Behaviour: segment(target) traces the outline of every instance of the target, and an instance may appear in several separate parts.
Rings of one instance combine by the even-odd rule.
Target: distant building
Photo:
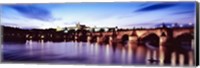
[[[90,27],[82,24],[81,25],[79,21],[75,26],[69,27],[67,27],[63,29],[65,33],[65,30],[67,32],[69,30],[88,30],[93,32],[93,31],[97,32],[101,30],[106,31],[106,32],[109,31],[116,30],[118,28],[116,27],[98,27],[94,26],[96,27]]]
[[[66,27],[65,26],[64,31],[69,30],[88,30],[92,28],[88,27],[85,25],[80,24],[80,22],[79,22],[74,26],[70,27]]]
[[[62,31],[63,29],[61,27],[57,26],[56,31]]]
[[[78,23],[77,23],[75,28],[79,29],[78,30],[82,29],[86,29],[87,28],[86,25],[81,25],[79,21]]]

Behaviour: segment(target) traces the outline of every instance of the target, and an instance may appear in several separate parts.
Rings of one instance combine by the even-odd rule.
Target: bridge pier
[[[109,45],[112,45],[113,40],[112,36],[109,36]]]
[[[162,65],[164,64],[164,60],[165,56],[164,52],[165,48],[164,47],[166,46],[164,46],[166,43],[168,38],[166,34],[163,32],[162,31],[160,38],[160,44],[158,52],[159,50],[158,55],[159,53],[158,57],[159,55],[159,64]]]
[[[77,42],[78,40],[78,36],[76,34],[74,37],[74,41]]]
[[[102,44],[103,42],[103,36],[97,36],[97,42],[98,44]]]
[[[93,33],[89,33],[89,35],[87,35],[87,42],[91,43],[92,41],[92,37],[93,39],[92,34]]]
[[[133,48],[136,48],[137,46],[137,41],[138,37],[136,36],[129,36],[128,45],[129,46]]]
[[[119,41],[116,37],[112,36],[110,36],[109,39],[109,45],[114,46],[114,47],[118,45],[116,44],[120,42]]]
[[[165,42],[166,44],[167,37],[160,37],[160,44],[162,47]]]
[[[167,36],[163,31],[160,37],[160,45],[163,46],[163,45],[166,41],[167,40]]]
[[[92,37],[91,36],[87,36],[87,42],[91,42],[92,41]]]

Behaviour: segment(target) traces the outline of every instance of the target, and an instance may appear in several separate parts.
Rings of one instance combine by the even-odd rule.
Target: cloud
[[[156,10],[163,9],[175,6],[178,4],[176,3],[160,3],[152,5],[136,10],[136,12],[147,11],[151,11]]]
[[[2,25],[5,26],[19,26],[19,25],[14,23],[2,22]]]
[[[6,19],[13,20],[14,19],[15,20],[19,20],[21,18],[10,16],[2,14],[1,17],[2,19]]]
[[[52,21],[56,20],[55,17],[54,19],[50,11],[47,10],[43,8],[38,7],[31,5],[10,5],[9,7],[13,8],[14,9],[24,16],[31,19],[35,19],[43,21]]]
[[[190,10],[188,11],[184,11],[172,13],[173,14],[186,14],[191,13],[195,13],[195,11],[194,10]]]
[[[74,25],[78,23],[79,22],[65,22],[64,25]]]

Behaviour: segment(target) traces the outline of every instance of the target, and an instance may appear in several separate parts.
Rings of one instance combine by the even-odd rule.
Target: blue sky
[[[19,4],[1,5],[1,21],[2,25],[17,27],[24,28],[51,28],[62,27],[75,26],[76,23],[79,22],[88,26],[95,27],[93,26],[100,27],[113,27],[117,26],[122,28],[143,27],[153,27],[158,24],[165,22],[166,23],[174,23],[176,22],[180,24],[193,23],[195,23],[195,18],[196,14],[195,9],[195,2],[176,2],[178,3],[172,2],[165,2],[167,3],[159,2],[121,2],[123,3],[118,2],[114,3],[115,2],[111,3],[79,3],[47,4]]]

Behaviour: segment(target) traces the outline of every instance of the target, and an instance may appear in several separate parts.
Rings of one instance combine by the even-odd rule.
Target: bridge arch
[[[111,35],[104,35],[104,37],[103,41],[105,44],[109,44],[110,36]]]
[[[160,38],[157,34],[153,33],[151,33],[146,36],[142,38],[141,39],[141,40],[143,44],[151,49],[154,49],[159,47],[160,39]]]
[[[192,34],[187,32],[188,33],[184,33],[180,35],[179,35],[176,37],[175,38],[176,45],[178,45],[181,49],[182,50],[187,50],[187,51],[192,49],[192,40],[194,37]]]
[[[151,32],[147,32],[141,35],[140,38],[143,38],[148,36],[149,35],[154,34],[158,36],[159,37],[162,32],[158,31],[155,31]]]
[[[184,33],[180,35],[177,36],[176,39],[186,40],[189,39],[193,39],[194,37],[192,36],[194,35],[188,32],[187,32],[185,33]]]
[[[195,33],[193,31],[195,30],[191,29],[193,30],[189,29],[187,30],[185,29],[177,29],[173,31],[173,37],[175,38],[183,34],[190,33]]]
[[[126,44],[127,43],[129,39],[129,35],[128,34],[124,34],[121,39],[122,44]]]
[[[158,36],[161,34],[157,32],[147,32],[143,34],[139,37],[142,38],[147,37],[149,35],[154,34]]]
[[[175,45],[173,49],[175,49],[175,51],[177,54],[175,55],[178,55],[183,54],[184,58],[184,64],[189,64],[188,61],[189,63],[189,58],[188,60],[189,56],[188,51],[189,53],[192,49],[193,51],[192,44],[192,39],[194,38],[192,33],[186,32],[187,33],[183,33],[175,37],[174,40],[175,43],[173,44]]]

